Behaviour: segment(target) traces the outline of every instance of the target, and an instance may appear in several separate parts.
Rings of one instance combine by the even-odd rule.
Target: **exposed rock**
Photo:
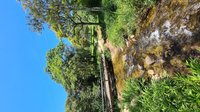
[[[142,68],[143,67],[138,64],[137,66],[139,70],[140,69],[141,71]]]
[[[131,75],[134,70],[134,65],[130,66],[132,67],[129,67],[126,74],[127,74],[127,76]]]
[[[191,46],[191,49],[194,50],[199,50],[200,48],[200,42],[198,43],[197,43]]]
[[[160,57],[162,54],[164,48],[162,47],[164,46],[157,45],[159,46],[154,46],[147,48],[147,53],[152,54],[158,57]]]
[[[156,63],[159,63],[162,64],[166,62],[162,59],[158,59],[157,61],[156,59]]]
[[[130,44],[129,41],[126,41],[126,45],[128,48]]]
[[[150,40],[154,40],[160,42],[160,32],[157,28],[155,31],[151,33],[149,38]]]
[[[131,35],[130,37],[132,40],[135,36],[136,35]]]
[[[153,75],[155,73],[154,70],[148,70],[148,74],[151,75]]]
[[[179,67],[180,68],[184,66],[184,64],[180,58],[176,57],[175,57],[170,60],[170,64],[173,66]]]
[[[132,75],[132,77],[137,78],[142,77],[144,75],[145,71],[140,69],[136,69],[136,71],[135,69]]]
[[[135,35],[131,35],[130,38],[130,39],[132,42],[136,42]]]
[[[122,58],[123,62],[127,62],[128,60],[128,55],[126,54],[122,56]]]
[[[120,47],[120,51],[123,52],[124,50],[124,48],[122,47]]]
[[[148,56],[147,55],[144,61],[144,66],[145,68],[154,63],[155,61]]]
[[[153,81],[154,80],[157,80],[161,78],[158,74],[156,74],[152,76]]]
[[[159,5],[154,7],[149,11],[145,20],[141,21],[139,27],[134,35],[130,35],[128,40],[131,44],[127,43],[127,47],[123,47],[123,50],[120,50],[124,53],[119,57],[125,62],[123,66],[125,66],[123,70],[124,70],[126,75],[131,73],[129,77],[149,77],[154,80],[158,80],[166,76],[170,76],[178,72],[183,73],[188,73],[185,62],[189,57],[200,57],[200,44],[199,40],[200,32],[199,33],[200,25],[200,4],[199,0],[160,0]],[[124,76],[121,72],[117,72],[119,77]],[[118,81],[118,86],[125,85],[119,81]],[[118,58],[115,63],[119,63]],[[117,87],[121,90],[123,90],[119,87]]]

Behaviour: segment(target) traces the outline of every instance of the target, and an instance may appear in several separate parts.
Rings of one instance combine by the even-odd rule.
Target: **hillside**
[[[174,0],[168,1],[162,0],[155,6],[149,9],[144,20],[142,20],[138,27],[134,35],[128,35],[128,37],[125,41],[125,45],[120,47],[116,46],[108,45],[112,43],[108,42],[104,44],[110,49],[114,67],[117,80],[117,85],[119,96],[119,98],[122,91],[125,79],[132,77],[136,78],[139,77],[150,77],[154,79],[159,79],[165,74],[171,74],[179,72],[184,73],[189,73],[186,67],[184,64],[187,59],[191,58],[199,58],[200,54],[198,50],[200,46],[200,29],[199,31],[200,25],[199,15],[200,9],[200,3],[197,1],[188,2],[184,1],[184,2]]]
[[[55,1],[43,0],[21,0],[20,2],[25,10],[27,11],[28,23],[33,31],[41,32],[46,25],[53,31],[60,40],[58,45],[47,52],[47,62],[46,71],[54,81],[62,85],[68,94],[66,102],[66,112],[116,112],[120,111],[131,112],[154,112],[199,111],[200,101],[200,91],[198,87],[200,83],[200,16],[200,0],[81,0],[70,1],[62,0]],[[73,46],[65,45],[65,40],[70,41]],[[167,106],[171,107],[168,110]]]

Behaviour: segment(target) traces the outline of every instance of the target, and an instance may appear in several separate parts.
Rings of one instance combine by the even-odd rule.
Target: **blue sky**
[[[66,93],[61,85],[57,84],[44,72],[46,51],[56,46],[58,42],[58,40],[52,32],[46,29],[41,35],[31,32],[28,27],[26,21],[24,12],[19,3],[14,0],[2,0],[0,6],[0,112],[64,112],[64,108],[66,97]]]

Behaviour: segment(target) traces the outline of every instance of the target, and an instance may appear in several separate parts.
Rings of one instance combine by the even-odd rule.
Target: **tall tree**
[[[80,15],[78,12],[79,11],[99,11],[103,10],[99,7],[84,7],[81,3],[76,0],[72,0],[71,2],[67,0],[19,0],[26,12],[27,10],[28,14],[27,17],[28,19],[28,23],[31,27],[33,31],[41,32],[41,30],[45,27],[43,26],[47,23],[51,29],[55,32],[58,37],[66,37],[74,35],[76,32],[76,28],[82,29],[84,27],[82,26],[93,25],[99,25],[99,23],[97,23],[86,21]]]
[[[68,87],[65,89],[72,89],[76,91],[78,91],[86,89],[87,86],[91,86],[94,82],[97,82],[98,78],[98,72],[99,72],[93,60],[91,59],[93,58],[88,50],[83,49],[76,49],[67,47],[61,40],[57,47],[52,49],[47,52],[47,62],[46,71],[50,74],[51,78],[57,82],[57,83],[61,83],[62,85]]]
[[[100,79],[98,75],[99,70],[96,68],[95,64],[92,59],[90,52],[84,49],[75,49],[68,47],[61,41],[56,48],[54,48],[48,51],[47,56],[47,61],[46,70],[49,74],[53,80],[54,80],[58,83],[62,84],[68,93],[68,98],[67,102],[68,108],[67,106],[68,111],[72,111],[76,110],[76,112],[89,111],[93,110],[92,111],[96,112],[100,111],[101,105],[100,93],[99,80]],[[85,103],[89,103],[85,106],[84,105]]]
[[[102,110],[101,99],[100,90],[99,86],[94,84],[93,87],[89,87],[84,91],[80,91],[78,98],[77,96],[68,96],[68,100],[66,102],[66,112],[89,112],[87,111],[92,112],[101,112]]]
[[[65,89],[69,91],[70,89],[74,87],[74,82],[78,79],[71,74],[67,74],[67,67],[69,66],[69,62],[70,60],[74,55],[74,49],[66,46],[62,41],[57,45],[57,47],[52,49],[47,52],[46,58],[47,60],[46,69],[45,69],[47,73],[49,73],[52,79],[58,83],[62,84],[65,88]]]

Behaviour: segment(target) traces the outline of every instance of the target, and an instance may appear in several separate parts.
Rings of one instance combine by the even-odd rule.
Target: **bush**
[[[143,79],[134,79],[127,81],[126,87],[123,93],[122,107],[124,108],[124,107],[128,108],[131,112],[180,112],[178,111],[185,112],[199,112],[200,110],[200,64],[198,60],[194,59],[190,59],[186,64],[191,70],[191,75],[182,74],[178,74],[174,77],[168,77],[163,79],[159,81],[151,81],[148,86]]]
[[[146,8],[150,7],[154,4],[156,0],[103,0],[103,6],[108,7],[110,10],[110,7],[116,7],[116,11],[114,10],[111,12],[105,12],[105,21],[107,29],[108,39],[116,45],[122,45],[124,42],[123,36],[125,36],[133,34],[137,26],[137,21],[139,20],[139,16],[140,16],[143,9]]]

